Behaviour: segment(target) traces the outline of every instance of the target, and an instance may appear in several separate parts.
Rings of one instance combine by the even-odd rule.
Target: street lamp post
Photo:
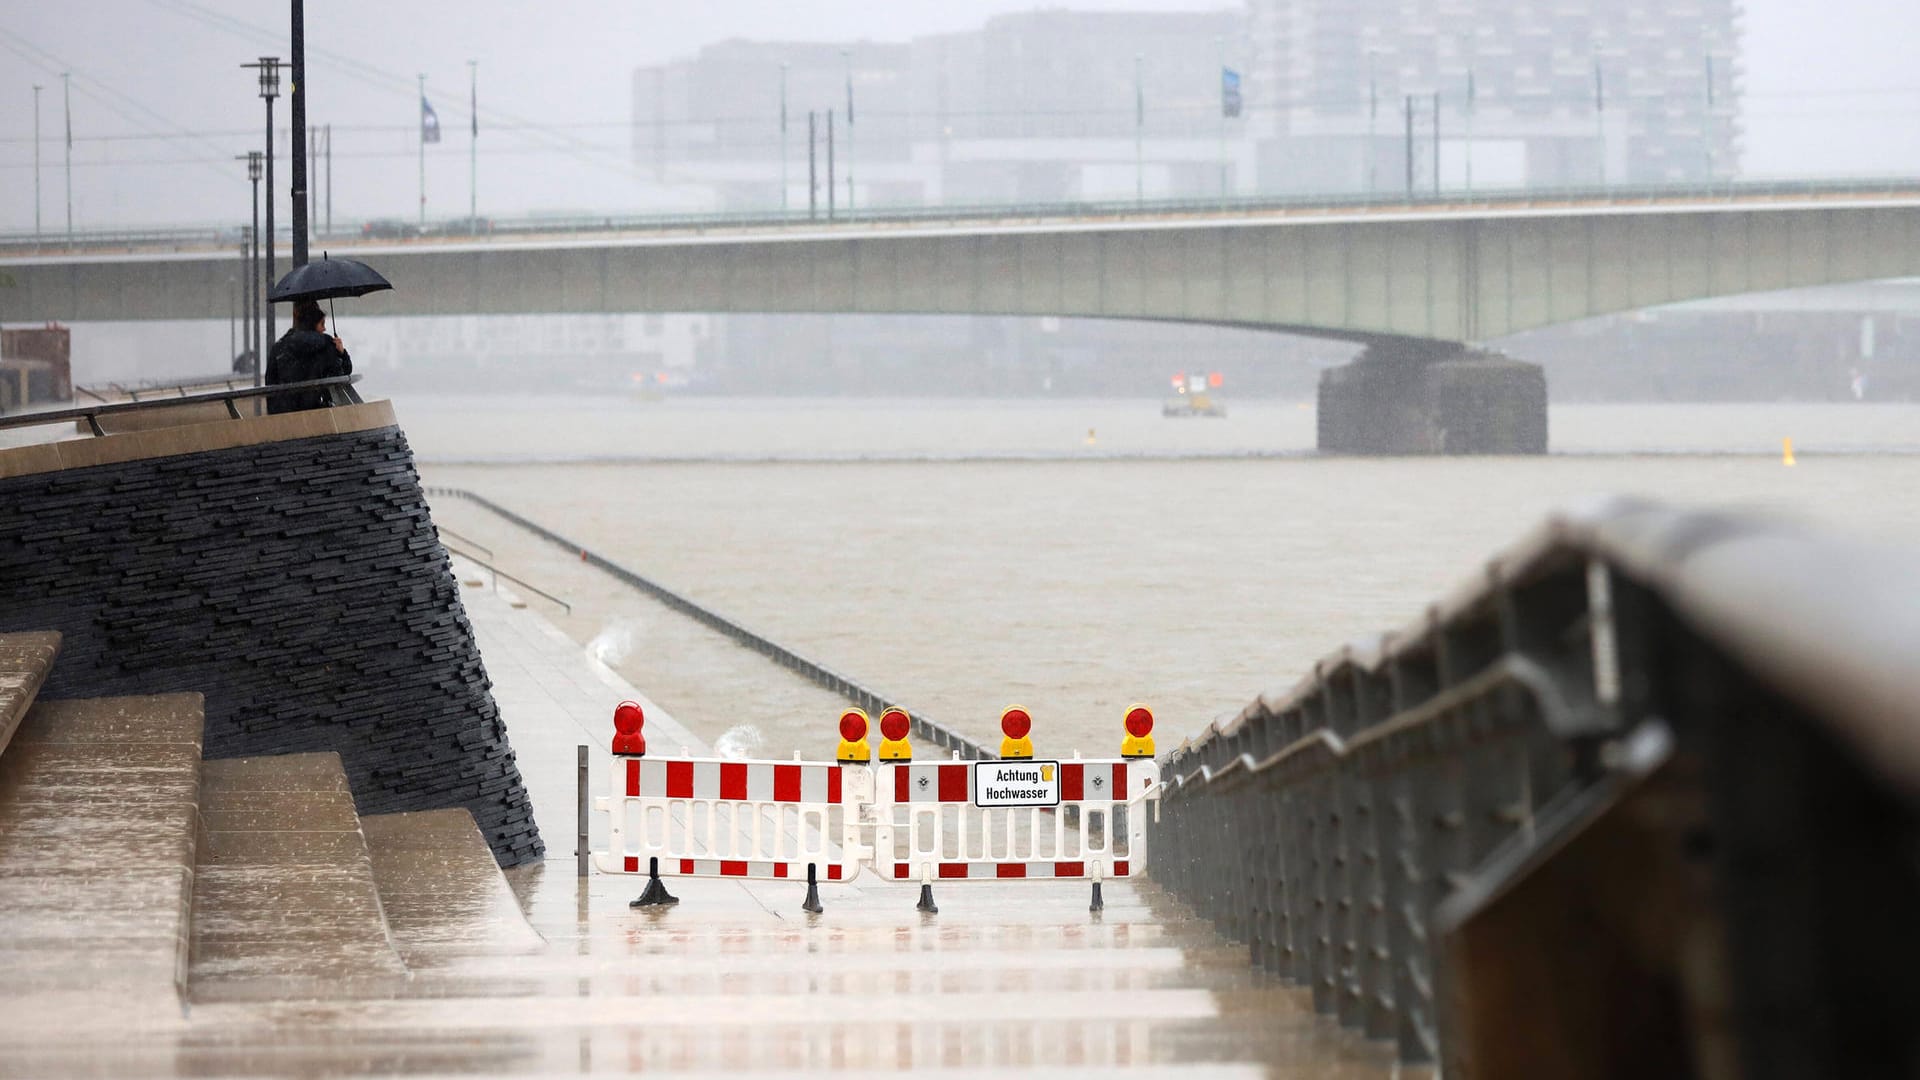
[[[252,188],[252,210],[251,223],[243,240],[243,254],[246,259],[247,273],[246,305],[249,351],[252,355],[252,365],[257,377],[262,367],[262,356],[260,322],[264,305],[260,303],[260,209],[259,190],[262,173],[263,154],[259,151],[251,151],[235,160],[246,160],[248,167],[248,175]],[[247,240],[251,242],[251,252],[247,253]]]
[[[780,65],[779,126],[781,170],[781,190],[780,203],[783,213],[789,209],[787,137],[788,121],[787,84],[789,64],[783,61]]]
[[[1144,202],[1144,158],[1143,137],[1144,121],[1143,66],[1144,58],[1143,54],[1136,54],[1134,58],[1134,77],[1136,96],[1136,129],[1135,133],[1136,165],[1136,203]]]
[[[62,73],[65,122],[65,187],[67,246],[72,251],[74,240],[73,231],[72,184],[72,141],[70,73]]]
[[[1377,185],[1377,149],[1378,86],[1376,68],[1376,52],[1370,49],[1367,54],[1368,70],[1368,123],[1367,146],[1367,189],[1369,196],[1375,192]]]
[[[34,190],[35,200],[34,215],[35,247],[40,247],[42,233],[41,162],[40,95],[43,88],[39,83],[32,86],[34,106]]]
[[[817,219],[817,117],[815,111],[810,110],[808,114],[808,132],[809,136],[808,149],[809,203],[809,220]]]
[[[422,72],[418,77],[418,95],[420,103],[417,110],[419,119],[417,136],[418,146],[419,213],[419,224],[424,231],[426,203],[425,178],[425,151],[426,139],[424,81],[426,76]]]
[[[841,53],[845,75],[845,84],[847,104],[845,150],[847,193],[846,205],[849,215],[853,212],[855,205],[854,154],[854,134],[855,118],[853,89],[851,77],[850,50],[842,48]]]
[[[280,60],[276,57],[260,57],[257,62],[240,66],[257,70],[259,94],[266,104],[266,146],[264,158],[264,174],[268,195],[265,208],[263,278],[264,283],[258,298],[266,330],[259,341],[262,360],[275,335],[275,321],[273,307],[268,299],[275,277],[274,153],[273,101],[279,96],[279,74]],[[254,374],[254,387],[263,386],[264,364],[257,359]]]
[[[479,226],[477,212],[477,60],[468,60],[470,71],[470,191],[469,226],[471,235],[479,235]]]
[[[292,266],[297,269],[308,262],[310,211],[308,176],[308,148],[306,122],[306,72],[304,54],[304,0],[291,0],[290,67],[289,95],[291,128],[291,184]],[[269,177],[270,200],[272,185]]]

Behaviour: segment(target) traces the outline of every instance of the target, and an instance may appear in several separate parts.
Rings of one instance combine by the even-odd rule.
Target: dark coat
[[[294,328],[274,344],[269,354],[264,381],[269,386],[351,374],[351,359],[347,351],[336,347],[332,338],[322,333]],[[326,392],[318,387],[268,396],[268,413],[279,413],[326,407],[330,404]]]

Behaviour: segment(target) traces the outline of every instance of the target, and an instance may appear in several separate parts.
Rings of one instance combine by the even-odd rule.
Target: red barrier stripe
[[[690,859],[682,859],[680,862],[680,873],[683,875],[692,875],[694,871],[694,861]]]
[[[893,769],[895,780],[895,803],[906,803],[910,801],[910,783],[909,776],[911,769],[907,766],[901,765]]]
[[[1113,863],[1113,871],[1115,876],[1120,877],[1128,876],[1129,872],[1129,862],[1125,860],[1119,860]]]
[[[1128,797],[1127,778],[1127,763],[1122,762],[1114,764],[1112,779],[1113,786],[1108,797],[1117,802],[1125,801]]]
[[[787,878],[789,872],[787,864],[783,863],[774,864],[773,871],[774,877],[779,878]]]
[[[691,798],[693,794],[693,762],[684,760],[666,762],[666,798]]]
[[[1061,797],[1063,802],[1078,802],[1084,799],[1084,765],[1077,763],[1064,763],[1061,767]]]
[[[781,802],[801,802],[801,783],[802,765],[774,765],[774,800]]]
[[[939,765],[938,770],[938,799],[942,802],[969,802],[968,779],[968,765]]]
[[[837,881],[842,879],[842,867],[836,863],[828,866],[828,879]]]
[[[895,863],[895,880],[908,880],[910,869],[907,863]],[[905,770],[902,770],[903,775]]]
[[[744,861],[732,861],[724,860],[719,863],[721,876],[748,876],[748,863]]]
[[[630,797],[636,797],[640,794],[639,787],[639,774],[640,760],[636,758],[626,759],[626,794]]]
[[[727,800],[747,800],[748,765],[742,763],[724,763],[720,764],[720,798]]]
[[[839,804],[842,800],[842,772],[840,768],[834,767],[829,770],[828,777],[828,792],[827,803],[832,804]]]
[[[1054,865],[1056,877],[1081,877],[1085,875],[1085,863],[1077,862],[1056,862]]]
[[[999,864],[996,868],[996,877],[1001,878],[1025,878],[1027,869],[1024,864]]]
[[[940,863],[938,870],[938,876],[943,879],[957,878],[964,879],[968,876],[968,863]]]
[[[628,856],[624,858],[624,872],[633,873],[638,871],[638,861],[637,857]]]

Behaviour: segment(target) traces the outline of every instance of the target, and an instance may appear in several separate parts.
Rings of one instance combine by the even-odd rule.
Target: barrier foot
[[[934,902],[931,885],[923,882],[916,909],[921,912],[937,914],[939,909]]]
[[[649,882],[639,897],[629,903],[630,908],[635,908],[676,905],[680,900],[667,892],[658,874],[658,857],[652,857],[649,861]]]
[[[1101,882],[1095,880],[1092,884],[1090,911],[1095,912],[1102,912],[1104,907]]]
[[[807,875],[807,893],[802,905],[802,911],[814,914],[823,913],[824,909],[819,898],[817,887],[815,864],[808,864]]]

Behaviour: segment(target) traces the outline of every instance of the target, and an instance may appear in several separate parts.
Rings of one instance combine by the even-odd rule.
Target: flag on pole
[[[470,136],[477,138],[478,125],[477,120],[477,76],[470,86]]]
[[[1243,105],[1240,74],[1232,69],[1223,67],[1221,74],[1221,101],[1222,117],[1235,118],[1241,116]]]
[[[441,139],[440,123],[437,114],[424,96],[421,97],[421,132],[420,137],[422,143],[439,143]]]
[[[852,125],[854,121],[854,100],[850,69],[846,76],[846,98],[847,102],[846,115],[848,124]]]

